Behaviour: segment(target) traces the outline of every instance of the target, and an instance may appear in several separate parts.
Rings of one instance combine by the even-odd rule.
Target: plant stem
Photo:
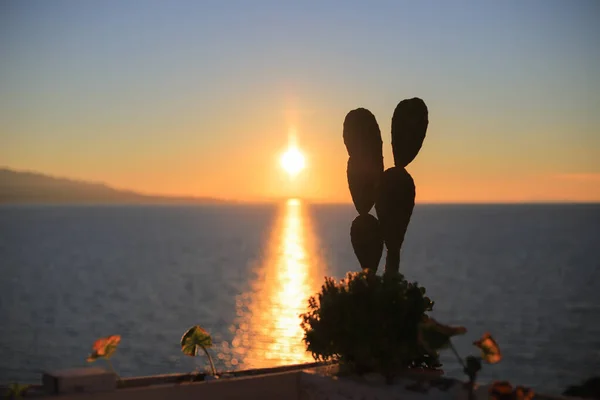
[[[448,340],[451,349],[455,355],[457,359],[463,368],[464,369],[466,369],[466,365],[458,353],[456,349],[452,343],[450,339]]]
[[[108,365],[111,371],[118,377],[118,375],[115,370],[112,364],[108,358],[106,358],[106,362]]]
[[[121,384],[122,381],[120,377],[117,373],[112,364],[110,361],[111,360],[107,358],[105,359],[107,363],[110,368],[110,369],[115,375],[119,384]]]
[[[474,392],[474,388],[475,378],[474,376],[470,376],[468,387],[469,387],[468,400],[473,400],[475,399]]]
[[[387,250],[385,268],[385,274],[390,274],[399,272],[400,256],[400,248],[393,248]]]
[[[213,376],[216,376],[217,374],[216,370],[211,357],[207,350],[204,346],[200,346],[206,355],[209,361],[211,368]]]

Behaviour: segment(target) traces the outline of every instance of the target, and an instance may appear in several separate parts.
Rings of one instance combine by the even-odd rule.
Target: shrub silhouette
[[[302,316],[307,349],[317,361],[337,360],[350,372],[362,373],[373,372],[382,373],[389,381],[397,373],[407,368],[435,368],[440,366],[437,353],[433,351],[428,352],[421,341],[420,324],[426,312],[432,310],[433,303],[425,294],[425,290],[416,283],[408,283],[401,274],[382,276],[364,272],[349,272],[346,278],[338,283],[331,278],[327,278],[319,294],[309,299],[309,311]]]

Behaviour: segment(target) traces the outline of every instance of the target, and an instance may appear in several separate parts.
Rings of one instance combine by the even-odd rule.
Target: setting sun
[[[296,176],[299,172],[303,170],[305,166],[305,159],[303,155],[300,150],[294,147],[290,147],[281,157],[281,165],[284,170],[292,177]]]

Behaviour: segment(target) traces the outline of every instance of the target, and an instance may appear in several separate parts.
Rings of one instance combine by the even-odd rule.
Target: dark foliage
[[[408,283],[400,273],[381,276],[366,272],[350,273],[338,283],[333,278],[327,278],[319,293],[309,299],[309,311],[302,315],[303,320],[302,325],[305,332],[304,340],[308,349],[316,360],[338,360],[351,371],[356,373],[379,372],[388,378],[397,372],[407,368],[436,368],[440,366],[437,354],[429,354],[419,340],[419,327],[427,312],[432,310],[433,303],[425,294],[425,290],[416,283]]]
[[[593,377],[587,380],[580,385],[569,386],[562,395],[566,396],[571,396],[576,397],[587,398],[600,399],[600,376],[596,376],[598,377]]]

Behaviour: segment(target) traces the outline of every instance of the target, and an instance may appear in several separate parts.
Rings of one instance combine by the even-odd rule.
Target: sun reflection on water
[[[290,199],[283,207],[271,237],[269,251],[266,260],[258,269],[256,279],[252,282],[250,291],[238,296],[236,303],[238,319],[231,328],[234,335],[231,345],[230,366],[240,368],[257,368],[299,363],[312,361],[312,357],[305,350],[299,315],[306,310],[308,297],[318,290],[323,273],[322,265],[315,253],[314,237],[304,205],[298,199]]]

